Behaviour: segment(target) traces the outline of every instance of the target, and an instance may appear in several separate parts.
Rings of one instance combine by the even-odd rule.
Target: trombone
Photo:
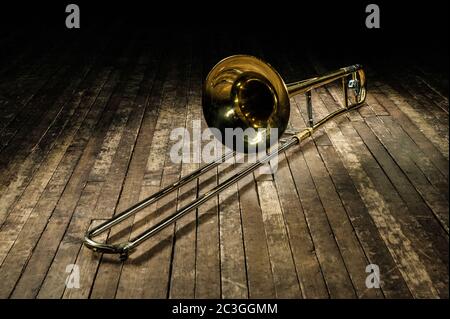
[[[364,103],[366,96],[366,78],[362,66],[357,64],[342,68],[324,75],[292,83],[286,84],[276,70],[269,64],[255,57],[247,55],[235,55],[224,59],[217,63],[209,73],[204,84],[202,102],[203,114],[208,126],[216,128],[223,134],[227,128],[252,128],[265,130],[265,134],[257,141],[247,136],[241,136],[246,152],[263,138],[269,147],[274,143],[271,137],[272,129],[276,128],[280,136],[285,132],[289,121],[290,107],[290,98],[299,94],[305,94],[309,128],[291,136],[275,150],[268,153],[256,162],[238,172],[200,196],[195,200],[185,205],[153,226],[127,241],[115,244],[97,241],[93,239],[148,206],[219,165],[236,154],[235,144],[227,145],[233,149],[216,160],[200,168],[114,216],[114,217],[87,231],[84,238],[84,245],[96,252],[112,254],[119,254],[121,261],[126,260],[133,249],[160,231],[207,201],[214,196],[268,162],[280,152],[300,143],[328,121],[338,116],[358,108]],[[311,90],[341,79],[344,106],[314,123],[312,107]],[[353,93],[355,99],[349,104],[349,91]]]

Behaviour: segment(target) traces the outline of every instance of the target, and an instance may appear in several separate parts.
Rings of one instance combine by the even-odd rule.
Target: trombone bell
[[[278,136],[282,135],[288,125],[290,110],[289,95],[285,84],[278,72],[268,64],[255,57],[246,55],[235,55],[219,61],[209,73],[204,84],[202,104],[204,117],[208,126],[219,131],[214,130],[215,137],[230,149],[237,150],[236,146],[243,142],[244,151],[251,149],[256,150],[257,144],[261,142],[261,138],[253,138],[252,133],[258,131],[265,141],[265,148],[270,146],[278,140],[271,137],[271,129],[277,129]],[[231,129],[243,129],[236,132],[235,140],[224,138],[231,133]],[[249,128],[254,129],[243,132]]]

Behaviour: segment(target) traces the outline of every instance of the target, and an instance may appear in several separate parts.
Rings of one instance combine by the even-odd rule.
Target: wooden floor
[[[281,155],[277,174],[247,177],[142,245],[123,264],[116,256],[98,255],[82,246],[82,237],[87,229],[197,168],[197,163],[175,164],[170,160],[169,151],[174,142],[169,139],[172,128],[185,127],[192,131],[192,120],[201,119],[201,82],[211,66],[221,58],[239,52],[256,54],[271,62],[286,79],[301,79],[340,66],[311,54],[301,61],[287,50],[281,54],[270,54],[269,44],[261,46],[251,42],[234,42],[212,37],[203,49],[195,38],[182,39],[185,50],[157,45],[142,35],[123,34],[78,46],[79,39],[66,43],[43,36],[23,42],[20,33],[12,36],[1,35],[3,49],[0,75],[0,298],[448,298],[449,207],[448,198],[449,153],[447,80],[425,67],[397,69],[393,72],[373,64],[367,65],[369,88],[367,102],[360,110],[329,124],[311,139]],[[146,210],[109,234],[110,239],[119,240],[134,235],[231,174],[231,164],[219,168]],[[314,113],[319,117],[337,108],[341,98],[337,85],[313,92]],[[305,105],[303,95],[292,99],[291,124],[298,128],[305,128]],[[382,282],[380,289],[366,287],[368,264],[378,265]],[[79,271],[79,287],[66,287],[66,280],[74,263]]]

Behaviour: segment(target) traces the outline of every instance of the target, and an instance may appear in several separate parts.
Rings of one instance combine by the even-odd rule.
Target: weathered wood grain
[[[29,183],[22,193],[20,198],[10,211],[6,220],[0,230],[0,241],[8,240],[12,242],[16,239],[18,235],[40,197],[44,191],[53,174],[57,168],[74,137],[92,107],[110,72],[110,69],[95,75],[98,76],[97,83],[92,83],[91,89],[80,97],[79,106],[67,124],[55,143],[54,147],[39,167]],[[78,99],[76,97],[74,104]],[[3,260],[3,254],[0,260]]]
[[[202,82],[211,66],[228,55],[243,52],[260,56],[272,64],[285,79],[299,80],[328,70],[330,63],[306,52],[297,55],[291,50],[278,54],[272,48],[273,43],[253,37],[243,41],[223,32],[201,38],[191,37],[157,36],[141,29],[130,37],[118,24],[97,41],[95,36],[85,42],[74,36],[69,45],[42,37],[25,40],[25,33],[18,32],[0,41],[7,63],[0,64],[0,298],[448,298],[448,99],[440,85],[446,81],[432,79],[437,71],[422,66],[406,69],[401,66],[394,75],[378,61],[371,61],[366,69],[369,87],[366,103],[358,110],[329,123],[301,144],[279,155],[276,173],[264,175],[256,171],[136,248],[125,263],[115,256],[96,254],[82,245],[84,231],[117,213],[199,167],[200,163],[172,162],[169,152],[175,141],[170,140],[172,129],[185,127],[192,136],[193,120],[201,120],[201,129],[206,128],[201,106]],[[108,242],[127,240],[224,180],[243,165],[227,162],[99,237]],[[337,109],[342,102],[340,82],[312,92],[315,120]],[[307,118],[304,95],[291,98],[291,128],[305,129]],[[366,286],[368,264],[379,265],[382,287],[371,289]],[[67,265],[77,265],[80,272],[80,288],[66,287]],[[184,138],[183,143],[191,148],[205,146],[207,142]]]
[[[354,180],[358,180],[356,186],[379,230],[388,247],[414,296],[419,297],[438,297],[437,292],[427,271],[417,252],[411,248],[412,242],[416,238],[408,230],[415,221],[402,222],[402,218],[408,218],[403,205],[399,200],[386,177],[377,164],[368,160],[372,157],[364,149],[364,143],[353,134],[350,125],[344,122],[341,126],[345,124],[343,134],[334,122],[327,133],[341,156],[345,160],[344,164]]]
[[[21,275],[22,268],[28,263],[29,254],[37,243],[40,248],[39,253],[45,255],[44,264],[51,261],[51,251],[56,250],[57,244],[54,238],[62,235],[65,229],[64,224],[70,217],[84,183],[84,178],[89,172],[89,168],[98,149],[100,142],[106,131],[118,105],[118,99],[113,99],[108,103],[107,112],[101,113],[106,104],[115,85],[116,78],[107,86],[102,99],[97,98],[96,102],[100,104],[88,116],[84,126],[80,130],[76,140],[70,147],[46,189],[45,195],[42,196],[13,246],[10,252],[2,264],[2,269],[8,269],[2,272],[10,280]],[[39,280],[45,272],[39,262],[38,254],[34,254],[33,264],[41,269],[36,279]],[[9,294],[15,285],[9,282],[2,286],[2,294]],[[38,238],[42,239],[42,233],[45,229],[46,233],[46,241],[35,242]],[[52,228],[46,227],[50,215],[52,219]],[[36,294],[38,291],[25,289],[27,294]],[[90,138],[94,127],[97,133],[94,138]],[[100,122],[97,116],[101,115]],[[32,275],[32,270],[28,273]]]
[[[196,260],[196,242],[198,210],[194,210],[184,217],[176,222],[170,283],[169,290],[169,298],[195,298]],[[194,139],[194,130],[201,130],[201,107],[201,73],[200,62],[198,58],[198,50],[192,50],[192,64],[189,72],[187,104],[186,105],[186,117],[184,125],[187,134],[183,138],[183,146],[190,150],[190,160],[186,162],[182,162],[181,176],[185,176],[199,167],[198,159],[201,151],[201,145],[200,141]],[[178,190],[178,209],[189,203],[197,198],[198,190],[198,181],[194,180]]]

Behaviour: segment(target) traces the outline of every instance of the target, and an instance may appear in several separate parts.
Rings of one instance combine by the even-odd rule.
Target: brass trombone
[[[226,153],[220,158],[200,168],[134,205],[105,222],[87,231],[84,240],[86,246],[96,252],[115,254],[119,254],[121,260],[126,260],[131,250],[189,212],[193,210],[217,194],[271,160],[280,152],[284,151],[292,146],[300,143],[328,121],[336,117],[361,106],[365,100],[366,94],[366,79],[362,66],[357,64],[339,69],[324,75],[292,83],[286,84],[276,70],[260,59],[246,55],[234,55],[220,61],[209,73],[204,84],[202,106],[205,119],[209,127],[214,127],[223,133],[226,128],[244,128],[265,129],[266,144],[270,146],[274,142],[270,138],[272,129],[276,128],[280,137],[285,131],[288,124],[290,111],[290,98],[298,94],[305,93],[309,127],[302,131],[293,135],[275,150],[270,152],[258,161],[247,167],[179,209],[172,214],[128,241],[115,244],[98,242],[92,239],[170,193],[202,175],[235,155],[236,150]],[[336,80],[341,80],[342,84],[344,107],[329,114],[319,121],[314,122],[312,108],[311,90],[325,85]],[[246,151],[255,143],[255,139],[242,136]],[[349,103],[348,90],[353,91],[354,102]]]

